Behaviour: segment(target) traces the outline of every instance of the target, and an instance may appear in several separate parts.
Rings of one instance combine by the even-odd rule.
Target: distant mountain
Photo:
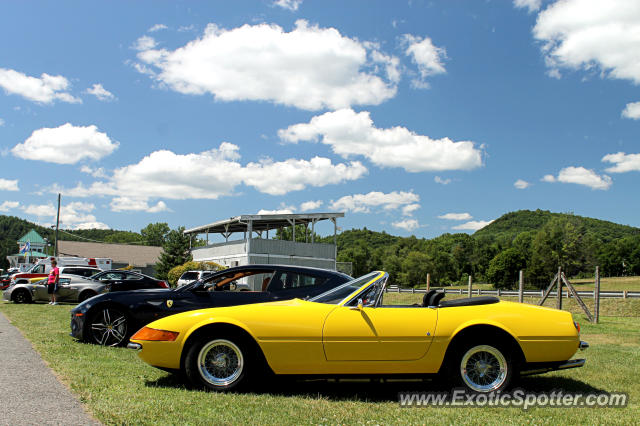
[[[607,242],[628,236],[640,235],[640,228],[633,227],[602,220],[574,215],[566,213],[554,213],[544,210],[538,210],[535,211],[523,210],[507,213],[473,234],[473,238],[492,237],[499,239],[507,239],[511,240],[521,233],[527,231],[537,231],[553,218],[558,218],[571,219],[578,222],[585,230],[585,232],[591,234],[599,240],[603,242]]]

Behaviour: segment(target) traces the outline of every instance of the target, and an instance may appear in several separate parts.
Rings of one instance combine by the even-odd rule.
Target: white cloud
[[[470,221],[463,224],[459,225],[453,227],[453,229],[458,230],[469,230],[476,231],[488,225],[494,221]]]
[[[278,131],[278,135],[283,141],[294,143],[301,141],[316,141],[320,138],[322,143],[330,145],[335,153],[346,158],[353,155],[363,155],[380,167],[400,167],[410,172],[416,172],[450,170],[470,170],[482,166],[482,151],[475,148],[475,143],[468,141],[454,142],[447,138],[434,140],[427,136],[419,135],[403,127],[396,127],[385,129],[376,128],[368,112],[357,113],[349,108],[314,116],[309,123],[300,123]]]
[[[418,221],[414,219],[408,219],[399,221],[391,223],[393,224],[391,225],[396,228],[404,229],[405,231],[410,232],[420,227],[420,225]]]
[[[3,127],[5,124],[5,120],[1,118],[0,119],[0,127]]]
[[[373,45],[343,36],[335,28],[320,28],[299,19],[291,32],[285,32],[280,26],[264,24],[247,25],[229,30],[222,29],[213,24],[208,25],[202,36],[173,51],[163,49],[155,50],[156,43],[154,39],[141,37],[134,46],[139,51],[140,69],[143,73],[155,72],[155,78],[162,85],[181,93],[195,95],[211,94],[219,101],[267,101],[309,110],[327,108],[336,109],[353,105],[372,104],[376,105],[394,96],[397,89],[395,84],[386,81],[376,74],[376,60],[371,54]]]
[[[50,104],[57,100],[69,103],[82,103],[81,99],[72,96],[67,90],[70,85],[69,81],[63,76],[53,76],[43,73],[40,78],[28,76],[26,74],[10,69],[0,68],[0,86],[9,94],[15,94],[35,102],[46,104]]]
[[[162,30],[164,30],[168,28],[166,25],[162,24],[155,24],[146,31],[151,32],[156,32]]]
[[[148,199],[216,199],[222,196],[233,194],[236,187],[243,184],[254,187],[261,192],[273,195],[281,195],[291,191],[301,190],[309,186],[323,186],[361,178],[368,170],[358,162],[333,164],[329,158],[314,157],[310,161],[293,159],[278,162],[268,159],[243,165],[237,161],[240,157],[237,146],[224,141],[218,148],[199,153],[179,154],[166,150],[152,152],[137,163],[116,169],[108,180],[95,182],[88,186],[80,184],[73,188],[67,189],[52,185],[50,190],[67,196],[82,197],[100,195],[116,196],[111,206],[115,211],[134,210],[148,210]]]
[[[274,0],[273,5],[276,6],[292,11],[297,11],[300,5],[303,1],[304,0]]]
[[[11,180],[0,178],[0,190],[7,191],[17,191],[19,190],[18,185],[18,180]]]
[[[464,212],[466,213],[449,213],[439,216],[438,217],[438,218],[446,220],[453,220],[457,221],[468,220],[472,219],[472,216],[468,213]]]
[[[95,125],[85,126],[75,126],[67,123],[57,128],[44,128],[34,131],[30,137],[23,143],[16,145],[11,151],[15,156],[25,159],[42,161],[59,164],[74,164],[84,159],[98,160],[111,153],[118,147],[119,143],[110,139],[105,133],[99,132]]]
[[[101,84],[93,84],[93,86],[85,91],[85,93],[90,94],[96,96],[97,99],[101,101],[112,101],[116,99],[114,95],[103,87]]]
[[[80,223],[73,226],[72,229],[80,230],[81,229],[109,229],[111,228],[107,225],[101,222],[87,222],[83,223]]]
[[[402,208],[402,214],[405,216],[412,216],[414,212],[420,208],[421,207],[420,204],[414,203],[416,204],[411,204],[407,205]]]
[[[622,117],[636,120],[640,119],[640,102],[635,102],[633,103],[628,103],[622,113]]]
[[[630,80],[640,85],[640,3],[636,0],[564,0],[555,2],[539,14],[533,32],[535,38],[545,43],[542,49],[547,64],[552,69],[566,68],[590,70],[597,66],[610,78]]]
[[[156,48],[157,44],[156,40],[152,37],[144,35],[138,38],[132,47],[135,50],[143,52],[145,51],[149,51]]]
[[[525,189],[532,185],[528,182],[521,179],[519,179],[514,183],[514,187],[515,187],[518,189]]]
[[[435,182],[444,185],[446,185],[452,182],[452,180],[448,178],[442,178],[438,176],[435,176],[434,179]]]
[[[20,203],[16,201],[3,201],[5,202],[0,203],[0,212],[4,212],[5,213],[11,210],[19,207]]]
[[[416,203],[420,200],[419,195],[412,192],[400,192],[394,191],[386,194],[381,192],[373,191],[366,194],[356,194],[342,197],[336,201],[331,202],[329,209],[339,211],[349,211],[361,213],[369,213],[372,207],[379,207],[385,210],[394,210],[404,206]]]
[[[318,209],[319,208],[323,205],[323,201],[319,200],[315,200],[317,201],[311,201],[303,202],[300,206],[300,211],[302,212],[306,212],[312,210]]]
[[[93,168],[87,165],[83,165],[80,169],[81,172],[84,173],[88,174],[96,178],[105,178],[108,176],[104,169],[102,168]]]
[[[88,229],[92,228],[105,229],[110,229],[107,225],[96,221],[95,216],[89,213],[95,210],[95,205],[91,203],[75,202],[61,204],[60,212],[60,227],[68,229]],[[29,205],[21,208],[26,213],[41,218],[47,218],[53,220],[56,218],[57,210],[53,203],[38,205]]]
[[[117,197],[112,200],[110,204],[111,210],[116,212],[129,211],[144,211],[150,213],[155,213],[165,211],[170,211],[164,202],[160,200],[155,206],[149,206],[148,202],[144,200],[138,199],[133,199],[126,197]]]
[[[429,86],[426,80],[427,77],[438,74],[447,73],[442,60],[446,58],[446,50],[434,45],[429,37],[421,38],[421,37],[408,34],[404,34],[401,39],[404,46],[406,46],[405,54],[411,58],[413,63],[417,64],[420,75],[420,79],[414,79],[412,83],[415,88],[428,88]]]
[[[535,11],[539,10],[541,6],[542,0],[514,0],[514,6],[518,8],[527,8],[529,13],[535,12]]]
[[[259,210],[257,214],[260,215],[284,214],[292,214],[295,212],[290,208],[285,208],[281,209],[269,210],[263,209]]]
[[[244,168],[243,183],[254,187],[261,192],[273,195],[283,195],[289,192],[303,189],[308,186],[324,186],[330,183],[335,184],[348,180],[355,180],[365,175],[368,170],[359,162],[352,162],[348,164],[339,164],[333,165],[330,159],[321,157],[314,157],[309,161],[305,160],[291,159],[280,162],[274,162],[268,159],[255,163],[249,163]]]
[[[571,166],[562,169],[556,178],[552,175],[545,175],[542,180],[546,182],[553,182],[570,183],[588,186],[593,189],[602,190],[608,190],[612,183],[612,179],[606,175],[598,175],[592,170],[581,167],[575,167]]]
[[[627,154],[623,152],[617,152],[619,153],[605,155],[602,159],[603,162],[607,162],[616,164],[614,166],[606,169],[607,172],[614,173],[623,173],[633,171],[640,171],[640,154]]]

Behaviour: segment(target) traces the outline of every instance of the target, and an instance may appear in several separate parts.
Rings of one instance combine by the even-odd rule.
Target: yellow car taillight
[[[160,330],[147,327],[143,327],[143,328],[136,332],[131,338],[131,340],[156,341],[175,341],[179,334],[178,332],[169,331],[165,330]]]

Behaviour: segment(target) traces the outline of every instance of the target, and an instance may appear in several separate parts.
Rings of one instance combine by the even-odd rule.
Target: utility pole
[[[57,211],[56,226],[55,233],[54,252],[54,256],[58,258],[58,237],[59,221],[60,211],[61,199],[61,195],[59,192],[58,197],[58,206]]]

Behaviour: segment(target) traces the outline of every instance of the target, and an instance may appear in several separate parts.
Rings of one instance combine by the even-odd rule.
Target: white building
[[[312,213],[310,214],[288,214],[244,215],[185,230],[183,234],[191,236],[205,235],[207,244],[203,247],[192,247],[193,261],[212,261],[229,267],[252,264],[281,264],[313,267],[336,270],[337,247],[336,249],[337,218],[344,217],[344,213]],[[333,244],[315,242],[315,224],[328,219],[334,224],[334,235]],[[292,231],[291,240],[283,240],[269,239],[269,233],[275,236],[276,230],[290,227]],[[305,229],[305,242],[296,242],[296,225],[303,225]],[[224,242],[209,244],[209,234],[219,234],[226,238]],[[233,234],[241,235],[241,239],[229,240]],[[258,289],[250,282],[253,288]]]

